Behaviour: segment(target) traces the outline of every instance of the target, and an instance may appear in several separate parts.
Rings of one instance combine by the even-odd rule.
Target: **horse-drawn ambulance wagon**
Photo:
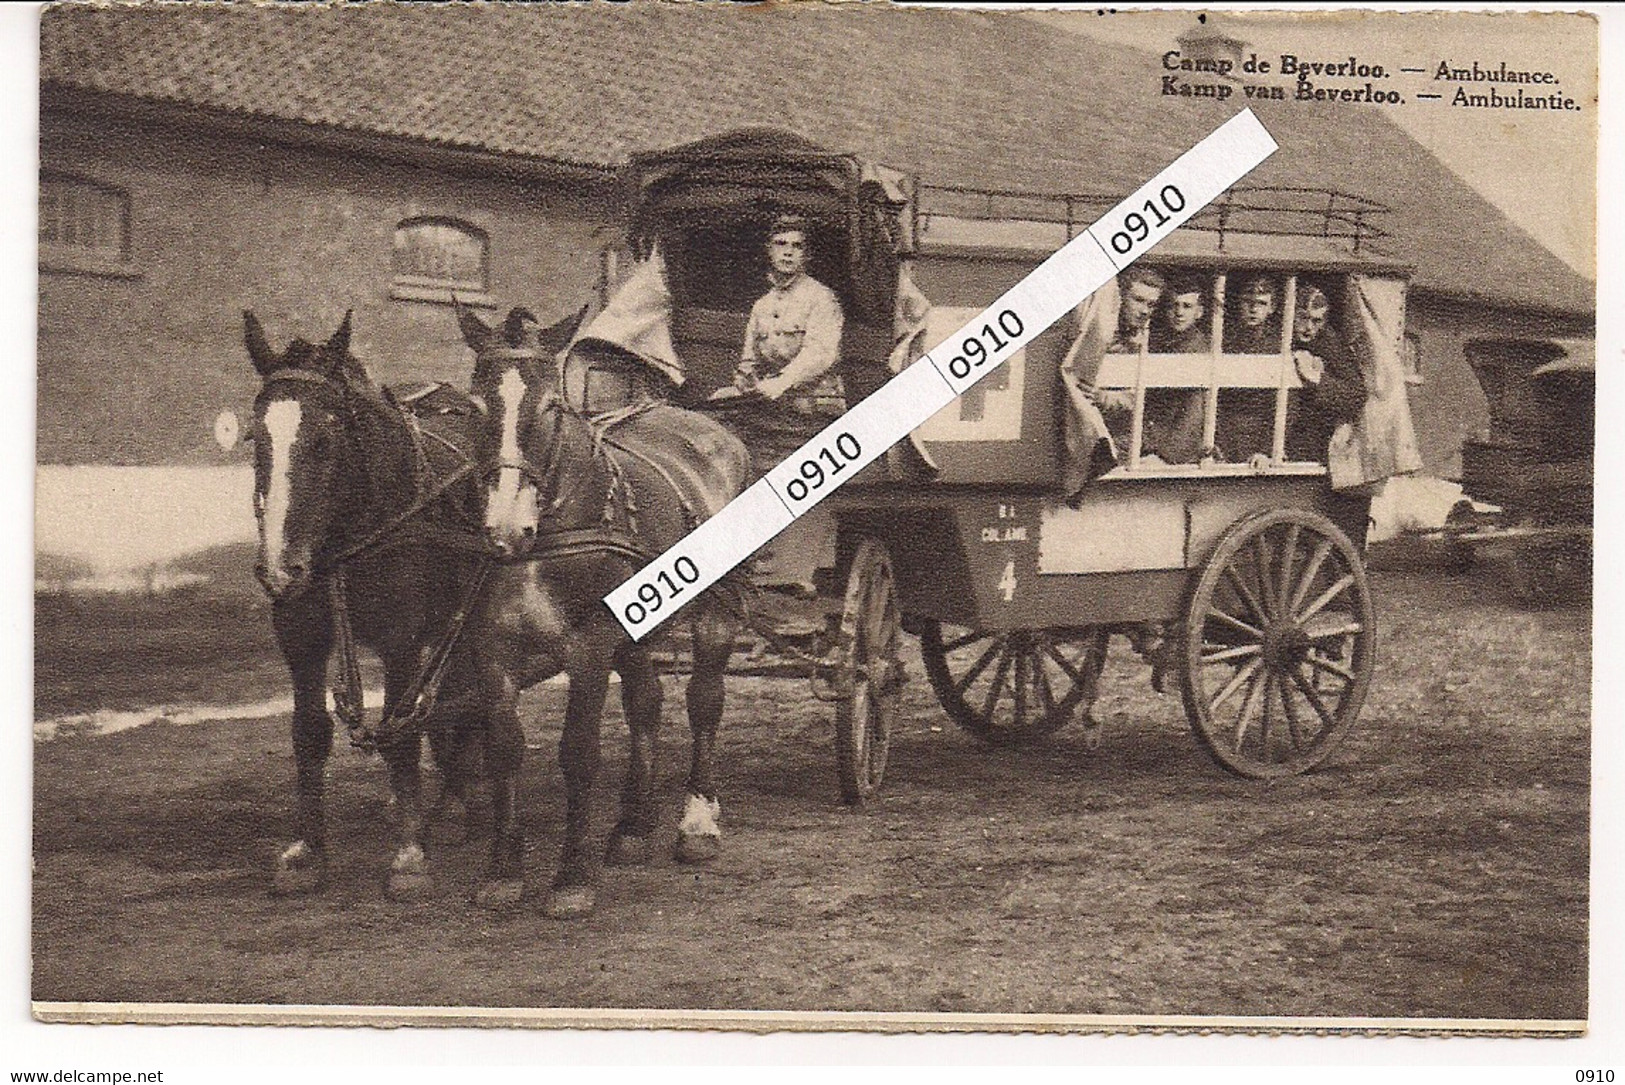
[[[1380,255],[1379,205],[1322,189],[1238,189],[1220,199],[1129,270],[931,420],[772,545],[801,562],[832,610],[818,682],[836,704],[841,793],[856,802],[879,786],[904,679],[902,632],[918,636],[929,681],[952,720],[988,744],[1016,744],[1089,716],[1110,635],[1125,634],[1164,680],[1178,684],[1194,731],[1221,765],[1249,777],[1303,772],[1322,762],[1357,719],[1375,661],[1375,620],[1362,557],[1370,484],[1417,465],[1400,366],[1407,270]],[[762,238],[773,217],[791,212],[808,222],[809,272],[836,292],[845,314],[839,369],[849,407],[957,329],[1116,200],[937,187],[779,133],[757,129],[636,158],[629,169],[631,272],[584,334],[610,338],[680,385],[674,398],[697,407],[731,380],[765,269]],[[590,411],[614,408],[628,392],[624,372],[567,367],[568,393]],[[1340,376],[1343,406],[1315,416]]]

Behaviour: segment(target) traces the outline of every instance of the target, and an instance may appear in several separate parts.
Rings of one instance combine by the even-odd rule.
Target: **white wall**
[[[164,570],[184,558],[221,545],[256,542],[256,526],[252,508],[253,468],[248,464],[212,467],[68,465],[42,465],[37,468],[35,499],[36,590],[76,589],[145,590],[172,585]]]

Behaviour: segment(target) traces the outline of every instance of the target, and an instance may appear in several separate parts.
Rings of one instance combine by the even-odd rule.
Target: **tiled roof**
[[[1154,57],[1010,15],[809,3],[757,8],[646,2],[623,5],[458,5],[56,7],[42,16],[42,83],[557,162],[615,167],[631,156],[736,128],[769,124],[944,184],[1051,191],[1108,192],[1132,189],[1236,110],[1237,104],[1162,98]],[[1570,312],[1594,311],[1594,285],[1542,247],[1377,111],[1352,106],[1326,110],[1250,102],[1283,147],[1248,183],[1334,187],[1392,205],[1393,254],[1415,265],[1418,286]],[[1495,267],[1517,267],[1517,276],[1496,275]]]

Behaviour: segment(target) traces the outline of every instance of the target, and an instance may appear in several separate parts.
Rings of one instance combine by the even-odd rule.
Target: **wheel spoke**
[[[1205,665],[1219,663],[1228,660],[1250,657],[1259,654],[1262,650],[1261,646],[1256,644],[1249,644],[1224,649],[1201,657],[1201,663]]]
[[[1292,586],[1292,572],[1295,562],[1301,528],[1300,524],[1294,522],[1289,525],[1286,542],[1283,549],[1282,564],[1276,598],[1278,602],[1290,598]]]
[[[1291,674],[1292,681],[1304,695],[1321,719],[1326,728],[1331,729],[1336,725],[1331,713],[1319,695],[1297,669],[1292,669]]]
[[[1269,618],[1268,612],[1264,610],[1251,590],[1245,584],[1235,569],[1234,565],[1227,565],[1224,570],[1224,576],[1249,610],[1255,620],[1261,624],[1268,624]]]
[[[1026,720],[1027,699],[1026,695],[1027,667],[1026,644],[1018,644],[1012,653],[1014,657],[1014,726],[1021,728],[1025,726]]]
[[[1035,682],[1046,717],[1054,718],[1058,710],[1048,676],[1044,668],[1042,653],[1035,649],[1031,663],[1035,676]],[[1041,645],[1047,648],[1047,637],[1042,636]]]
[[[1311,642],[1318,642],[1337,637],[1349,637],[1357,635],[1364,631],[1364,625],[1356,621],[1350,621],[1339,625],[1313,629],[1305,628],[1304,632]]]
[[[1287,683],[1283,681],[1280,685],[1280,697],[1287,719],[1290,738],[1295,749],[1303,747],[1305,740],[1305,732],[1304,728],[1292,699],[1292,695]]]
[[[1300,614],[1295,617],[1295,622],[1300,625],[1307,622],[1356,582],[1356,577],[1352,572],[1341,578],[1324,592]]]
[[[1045,646],[1049,655],[1071,679],[1076,686],[1083,686],[1087,684],[1089,678],[1076,665],[1066,660],[1057,647],[1053,644]]]
[[[1263,662],[1261,658],[1255,658],[1241,667],[1226,685],[1209,703],[1209,711],[1215,711],[1227,700],[1261,667]]]
[[[1339,677],[1352,684],[1356,679],[1354,672],[1340,663],[1323,657],[1312,651],[1306,657],[1309,664],[1322,671]]]
[[[1250,684],[1238,715],[1234,736],[1234,748],[1239,752],[1243,745],[1248,722],[1256,705],[1261,690],[1267,694],[1270,677],[1268,670],[1255,674]]]
[[[994,656],[1004,645],[1004,638],[1000,636],[995,638],[989,647],[964,675],[955,684],[955,691],[957,695],[962,696],[986,668]]]
[[[1322,538],[1316,546],[1291,598],[1287,609],[1289,614],[1297,611],[1310,590],[1334,544],[1330,538]]]
[[[1265,669],[1265,691],[1259,751],[1261,758],[1268,758],[1270,749],[1271,738],[1275,728],[1274,700],[1271,695],[1279,680],[1272,670]]]
[[[1001,638],[1001,648],[1005,649],[1001,654],[992,683],[986,696],[982,715],[989,726],[994,725],[994,714],[1009,668],[1011,656],[1006,642]]]
[[[972,631],[962,636],[957,637],[943,645],[942,649],[944,653],[952,652],[986,636],[987,635],[977,631]]]
[[[1267,616],[1272,617],[1278,612],[1279,602],[1276,596],[1276,583],[1272,575],[1273,555],[1270,549],[1267,531],[1260,531],[1253,540],[1255,571],[1261,598],[1267,608]]]
[[[1261,642],[1264,638],[1263,631],[1235,617],[1215,606],[1209,610],[1207,617],[1219,620],[1235,629],[1248,635]]]

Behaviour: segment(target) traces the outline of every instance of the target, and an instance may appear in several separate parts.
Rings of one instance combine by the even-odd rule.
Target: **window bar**
[[[1216,432],[1220,354],[1222,347],[1226,285],[1226,274],[1221,271],[1215,277],[1213,287],[1212,322],[1210,353],[1210,362],[1205,399],[1203,442],[1203,459],[1210,459],[1216,444]]]
[[[1294,366],[1293,355],[1293,345],[1296,305],[1296,275],[1289,275],[1286,280],[1283,301],[1281,361],[1277,384],[1271,462],[1277,466],[1285,461],[1285,437],[1287,418],[1289,378]]]
[[[1144,412],[1146,394],[1145,373],[1148,354],[1150,328],[1149,323],[1140,344],[1136,366],[1130,440],[1129,471],[1139,470],[1142,451]]]

